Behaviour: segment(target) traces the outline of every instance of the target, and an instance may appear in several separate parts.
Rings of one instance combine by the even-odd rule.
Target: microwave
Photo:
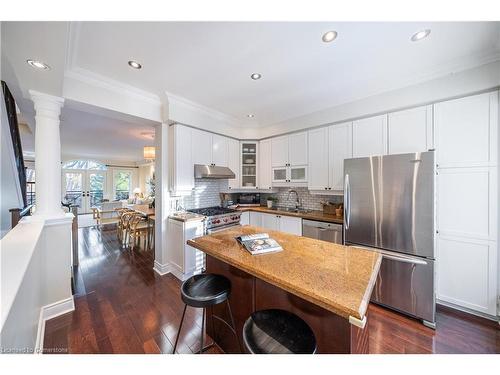
[[[260,207],[260,194],[258,193],[240,193],[237,198],[237,203],[240,205],[254,205],[252,206],[259,205]]]

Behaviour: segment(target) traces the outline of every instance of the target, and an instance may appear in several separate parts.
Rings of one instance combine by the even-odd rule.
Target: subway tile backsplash
[[[228,190],[228,180],[195,179],[195,187],[191,195],[178,198],[180,205],[186,209],[200,208],[221,205],[219,193]],[[292,188],[298,193],[301,205],[303,208],[311,210],[322,210],[321,202],[343,203],[343,196],[321,195],[316,195],[310,194],[308,189],[304,187]],[[288,200],[288,194],[291,188],[277,188],[277,193],[270,194],[268,193],[261,193],[261,205],[266,205],[267,197],[271,195],[278,198],[278,205],[288,207],[295,207],[295,194],[291,194]],[[236,200],[236,194],[232,192],[231,198]]]
[[[219,192],[227,189],[228,181],[224,180],[195,179],[195,187],[191,195],[183,197],[180,201],[181,206],[186,209],[201,208],[221,205]]]
[[[332,202],[338,204],[343,202],[343,196],[323,195],[316,195],[310,194],[308,189],[305,187],[298,187],[296,188],[277,188],[278,192],[274,194],[261,194],[261,204],[265,206],[268,196],[275,196],[279,199],[277,205],[281,206],[290,207],[295,207],[296,196],[294,193],[290,194],[290,200],[288,197],[290,189],[297,191],[299,198],[301,206],[302,207],[309,210],[322,210],[323,208],[321,202]]]

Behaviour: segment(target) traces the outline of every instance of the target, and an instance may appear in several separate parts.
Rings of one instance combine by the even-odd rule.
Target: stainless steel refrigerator
[[[372,296],[372,301],[423,320],[424,324],[435,328],[435,305],[434,270],[435,266],[434,227],[435,156],[433,151],[426,152],[347,159],[344,162],[344,204],[345,208],[344,221],[344,240],[346,245],[371,248],[382,252],[383,256],[382,264]]]

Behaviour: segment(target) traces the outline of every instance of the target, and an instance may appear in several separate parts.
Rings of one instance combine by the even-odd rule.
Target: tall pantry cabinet
[[[498,128],[498,91],[438,103],[434,105],[434,126],[437,164],[436,201],[437,299],[442,302],[462,307],[492,316],[497,315],[498,292],[500,288],[498,276],[498,205],[499,201],[498,184],[498,145],[499,141]]]

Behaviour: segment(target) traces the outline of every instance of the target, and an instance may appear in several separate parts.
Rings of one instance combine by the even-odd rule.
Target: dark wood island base
[[[353,325],[345,318],[281,289],[211,256],[207,255],[206,260],[206,272],[224,275],[231,281],[232,287],[230,301],[239,339],[243,348],[242,332],[244,323],[253,311],[274,308],[290,311],[302,318],[312,329],[316,337],[318,349],[316,353],[345,354],[361,354],[369,352],[369,331],[367,325],[362,329]],[[217,319],[211,320],[212,311],[207,308],[207,332],[226,353],[240,353],[239,346],[229,328]],[[226,304],[221,304],[213,307],[213,313],[230,322],[229,316]]]

